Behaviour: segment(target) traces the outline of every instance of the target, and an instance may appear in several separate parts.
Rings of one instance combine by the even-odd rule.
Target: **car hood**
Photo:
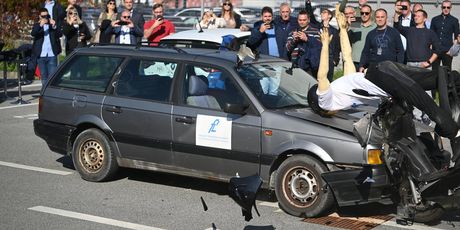
[[[367,113],[376,109],[374,108],[370,108],[354,109],[339,111],[332,117],[323,117],[315,113],[311,109],[308,108],[304,109],[300,109],[285,111],[285,115],[313,122],[324,125],[343,131],[347,132],[352,133],[353,129],[353,124],[363,117]]]

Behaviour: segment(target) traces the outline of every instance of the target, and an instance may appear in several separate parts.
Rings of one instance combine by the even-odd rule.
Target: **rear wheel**
[[[88,129],[80,133],[77,137],[74,143],[72,153],[72,157],[74,165],[80,175],[84,180],[98,182],[108,180],[114,175],[118,168],[118,166],[110,144],[105,134],[98,129],[92,128],[93,129]]]
[[[334,199],[332,192],[324,189],[325,183],[321,176],[321,174],[328,171],[325,165],[314,158],[306,155],[297,155],[290,157],[281,164],[278,170],[276,178],[275,192],[281,209],[290,214],[295,216],[306,217],[313,217],[322,215],[329,211],[333,205]]]

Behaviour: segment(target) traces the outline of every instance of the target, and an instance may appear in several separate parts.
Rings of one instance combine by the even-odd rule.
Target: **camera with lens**
[[[408,10],[408,7],[404,5],[402,5],[401,8],[401,10]]]

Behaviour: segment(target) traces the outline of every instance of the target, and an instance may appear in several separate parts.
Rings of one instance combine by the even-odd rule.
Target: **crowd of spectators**
[[[365,0],[359,0],[357,6],[343,5],[343,11],[349,25],[348,32],[352,49],[353,61],[357,71],[363,71],[372,63],[388,60],[419,67],[436,69],[441,65],[451,68],[453,58],[457,53],[460,40],[458,19],[450,14],[452,6],[451,0],[444,0],[441,5],[442,12],[430,20],[421,3],[411,4],[410,0],[396,0],[393,12],[388,12],[382,8],[376,10]],[[73,0],[69,0],[66,9],[55,0],[45,0],[40,9],[39,21],[32,28],[34,57],[38,64],[41,72],[42,80],[46,82],[47,77],[57,66],[56,57],[61,53],[59,38],[65,36],[65,53],[70,54],[74,49],[90,42],[103,43],[138,44],[143,38],[154,46],[164,37],[175,32],[174,24],[163,17],[164,7],[159,0],[152,7],[152,20],[145,22],[142,13],[133,7],[134,0],[122,0],[122,6],[118,7],[115,0],[107,0],[97,21],[96,30],[93,35],[82,18],[82,8]],[[294,67],[299,67],[315,76],[318,71],[321,47],[319,36],[321,29],[328,28],[333,40],[329,45],[330,58],[328,78],[331,82],[335,68],[340,62],[340,52],[339,31],[330,25],[334,13],[326,8],[320,10],[321,18],[319,23],[314,16],[311,0],[305,0],[305,9],[298,12],[297,17],[292,16],[292,10],[288,2],[279,5],[279,15],[275,17],[271,7],[263,7],[261,11],[261,20],[254,23],[252,28],[242,24],[240,15],[234,12],[232,2],[228,0],[223,0],[220,13],[216,15],[211,9],[206,9],[196,28],[201,29],[228,28],[238,28],[243,31],[251,30],[251,35],[247,42],[248,47],[257,53],[275,56],[292,62]],[[393,13],[393,26],[389,26],[387,22],[391,13]]]

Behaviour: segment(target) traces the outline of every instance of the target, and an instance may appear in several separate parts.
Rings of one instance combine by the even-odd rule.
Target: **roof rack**
[[[106,43],[91,43],[87,46],[89,47],[104,46],[113,46],[128,47],[132,47],[136,49],[138,49],[142,47],[155,48],[167,48],[175,50],[179,53],[187,54],[187,52],[178,47],[167,45],[162,45],[152,46],[152,44],[157,44],[159,43],[145,42],[139,42],[141,43],[133,44],[126,44]]]

